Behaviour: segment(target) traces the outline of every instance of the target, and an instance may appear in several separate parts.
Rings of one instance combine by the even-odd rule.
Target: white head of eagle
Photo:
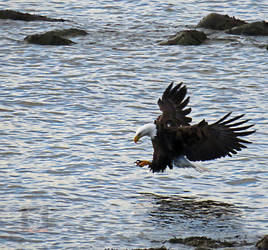
[[[134,139],[135,144],[136,143],[140,140],[139,139],[145,136],[148,136],[153,140],[156,135],[157,130],[156,129],[156,125],[152,123],[148,123],[146,124],[141,127],[137,129]]]
[[[250,120],[241,120],[244,114],[229,118],[231,111],[216,122],[210,124],[204,120],[196,124],[191,125],[192,118],[187,116],[191,112],[191,108],[187,108],[189,101],[189,97],[186,97],[187,91],[186,86],[181,83],[173,87],[173,81],[166,89],[161,97],[158,101],[158,105],[162,113],[154,122],[146,124],[138,129],[134,138],[134,142],[137,143],[139,139],[145,136],[149,136],[152,141],[154,152],[152,162],[139,160],[135,162],[139,166],[143,166],[148,165],[153,172],[165,171],[166,167],[172,168],[175,160],[180,159],[178,162],[188,165],[185,160],[196,161],[205,161],[227,156],[231,156],[246,147],[250,142],[239,137],[247,136],[255,132],[255,130],[247,130],[254,125],[244,125]]]

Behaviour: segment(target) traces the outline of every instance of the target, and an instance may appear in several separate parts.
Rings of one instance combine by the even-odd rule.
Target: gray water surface
[[[0,9],[10,9],[72,20],[64,23],[32,22],[0,20],[0,174],[0,247],[11,249],[41,249],[136,248],[161,246],[167,240],[173,237],[204,236],[223,239],[238,236],[252,243],[268,232],[268,174],[267,170],[268,150],[267,128],[268,118],[267,51],[255,45],[268,44],[268,38],[233,36],[217,32],[218,41],[199,46],[158,46],[158,42],[183,29],[193,28],[201,18],[211,12],[225,13],[248,21],[265,20],[268,15],[268,4],[263,1],[122,1],[71,1],[59,2],[50,1],[6,1],[0,3]],[[196,123],[205,117],[210,123],[231,110],[236,114],[245,113],[256,125],[257,132],[249,138],[254,143],[234,157],[202,163],[210,172],[199,173],[189,169],[176,169],[156,174],[133,165],[136,159],[150,160],[152,156],[151,141],[146,139],[136,146],[133,141],[136,128],[155,119],[160,113],[156,101],[171,81],[184,82],[188,88],[193,119]],[[71,39],[78,44],[60,47],[31,45],[21,42],[28,35],[54,29],[72,27],[84,28],[90,35]],[[205,215],[199,202],[208,200],[219,202],[219,207],[213,205]],[[189,216],[193,205],[197,205],[197,211]],[[165,244],[168,248],[179,247]]]

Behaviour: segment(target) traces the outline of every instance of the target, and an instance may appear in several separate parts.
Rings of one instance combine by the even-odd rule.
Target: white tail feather
[[[186,156],[182,156],[184,155],[180,156],[176,159],[173,161],[173,165],[176,167],[183,168],[194,168],[196,171],[201,172],[210,171],[210,170],[206,168],[201,166],[198,164],[192,162],[187,159]]]

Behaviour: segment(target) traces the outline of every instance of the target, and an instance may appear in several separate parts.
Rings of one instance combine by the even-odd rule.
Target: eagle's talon
[[[142,160],[137,160],[135,163],[136,165],[140,167],[145,167],[143,166],[149,165],[150,167],[151,163],[150,161]]]

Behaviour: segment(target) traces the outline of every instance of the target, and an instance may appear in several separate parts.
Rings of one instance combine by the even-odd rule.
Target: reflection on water
[[[20,249],[45,248],[53,249],[60,248],[132,248],[157,246],[173,237],[207,236],[214,239],[233,236],[257,238],[267,232],[267,152],[267,106],[267,51],[254,44],[267,44],[266,38],[232,36],[221,33],[217,42],[198,47],[166,46],[156,46],[157,42],[162,40],[182,29],[191,28],[204,16],[210,12],[223,12],[249,21],[262,20],[267,17],[267,6],[263,3],[225,1],[224,3],[187,1],[82,1],[77,2],[33,1],[0,2],[1,9],[11,8],[16,10],[72,20],[64,23],[22,22],[10,20],[0,20],[0,138],[0,226],[0,248]],[[155,119],[159,114],[157,100],[170,81],[185,82],[191,97],[190,104],[194,123],[206,117],[210,123],[232,110],[235,114],[245,113],[256,125],[257,132],[250,137],[252,144],[236,156],[205,163],[210,172],[200,173],[185,169],[168,170],[164,173],[153,174],[132,164],[137,159],[150,159],[152,154],[151,141],[145,140],[136,146],[132,141],[136,128]],[[30,45],[20,42],[25,36],[50,30],[51,29],[77,27],[87,30],[89,36],[74,38],[75,46],[62,47]]]
[[[234,205],[222,202],[210,200],[201,200],[197,198],[176,195],[172,196],[167,196],[151,194],[143,194],[146,198],[151,199],[153,205],[152,210],[147,214],[149,215],[152,227],[161,231],[171,230],[174,236],[164,240],[160,240],[161,237],[155,238],[152,235],[152,241],[158,245],[165,245],[165,247],[175,247],[181,249],[187,249],[190,247],[218,248],[231,247],[252,247],[255,245],[254,240],[249,237],[246,232],[242,222],[242,210]]]
[[[150,194],[152,200],[154,205],[153,210],[148,214],[152,217],[152,221],[156,227],[170,227],[171,224],[178,228],[178,236],[186,236],[190,235],[201,236],[205,235],[215,237],[215,235],[220,234],[226,236],[232,236],[236,234],[241,235],[243,231],[243,226],[241,223],[241,211],[233,205],[226,203],[210,200],[200,200],[191,197],[175,196],[170,197]]]

